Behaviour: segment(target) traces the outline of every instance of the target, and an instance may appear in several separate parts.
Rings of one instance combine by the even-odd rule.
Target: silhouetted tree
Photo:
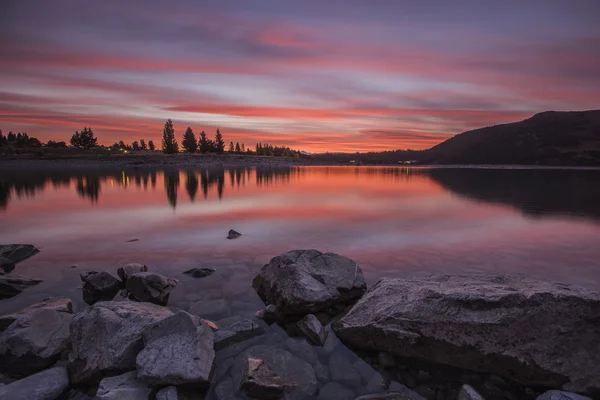
[[[140,149],[143,150],[147,150],[147,148],[148,148],[146,143],[144,139],[140,139]]]
[[[233,153],[235,151],[233,142],[231,141],[229,145],[229,153]]]
[[[243,142],[241,145],[241,151],[243,154],[246,150],[245,151],[245,146]]]
[[[177,201],[177,193],[179,185],[179,171],[173,172],[164,172],[164,178],[165,188],[167,195],[169,204],[175,209]]]
[[[175,137],[175,133],[172,121],[171,119],[168,119],[164,126],[163,132],[162,147],[163,153],[168,154],[174,154],[178,153],[179,149],[178,144]]]
[[[216,152],[220,154],[224,153],[225,143],[219,129],[217,129],[215,137],[215,141]]]
[[[54,140],[50,140],[46,143],[46,147],[51,148],[66,148],[68,147],[64,141],[58,142],[52,141]]]
[[[151,139],[148,143],[149,150],[153,151],[155,150],[155,146],[152,140]]]
[[[2,146],[6,144],[7,144],[8,141],[6,137],[3,134],[1,129],[0,132],[0,146]]]
[[[136,151],[140,150],[140,149],[139,145],[137,141],[135,141],[132,143],[132,147],[134,151]]]
[[[122,149],[127,149],[127,145],[121,140],[120,142],[119,140],[119,148]]]
[[[209,152],[210,150],[211,152],[211,146],[208,140],[204,131],[203,130],[200,134],[199,147],[200,152],[204,154]]]
[[[97,139],[94,134],[91,128],[86,127],[80,132],[76,131],[76,133],[72,135],[70,142],[74,147],[82,148],[87,149],[91,149],[97,146]]]
[[[236,153],[240,153],[241,152],[241,148],[240,147],[239,142],[236,142],[235,151]]]
[[[195,200],[195,196],[197,192],[198,186],[198,180],[194,171],[188,171],[187,174],[186,189],[189,195],[192,202]]]
[[[185,150],[190,153],[194,153],[197,151],[198,147],[198,143],[195,135],[191,127],[188,127],[184,134],[182,142],[182,145]]]
[[[7,142],[15,142],[16,140],[16,135],[11,131],[10,130],[7,136]]]

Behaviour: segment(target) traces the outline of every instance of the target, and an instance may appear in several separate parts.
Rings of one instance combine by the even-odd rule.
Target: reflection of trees
[[[86,176],[84,177],[77,177],[77,181],[76,188],[77,192],[80,196],[84,198],[89,198],[93,202],[97,202],[99,197],[101,184],[99,176]]]
[[[187,171],[186,189],[192,202],[194,201],[197,192],[198,186],[198,180],[195,172],[193,171]]]
[[[164,176],[165,190],[167,195],[168,201],[172,208],[176,209],[177,199],[177,192],[179,185],[179,171],[165,171]]]
[[[8,205],[10,199],[11,189],[10,185],[6,182],[2,181],[0,181],[0,209],[5,209]]]

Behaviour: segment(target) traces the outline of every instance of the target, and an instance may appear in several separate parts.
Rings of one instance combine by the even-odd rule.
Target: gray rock
[[[240,385],[240,390],[250,397],[258,399],[273,400],[278,400],[282,398],[286,392],[291,390],[295,387],[294,383],[278,376],[268,365],[264,360],[248,357]]]
[[[69,384],[69,380],[67,371],[65,367],[55,367],[35,374],[1,387],[0,388],[0,399],[13,400],[55,400],[66,390]]]
[[[53,310],[60,312],[72,313],[72,303],[70,299],[58,299],[56,300],[52,300],[44,301],[34,304],[15,313],[7,315],[0,317],[0,332],[4,331],[9,326],[20,317],[25,314],[42,309],[46,309]]]
[[[262,360],[280,377],[285,380],[293,383],[297,386],[285,394],[284,398],[289,400],[298,399],[313,398],[316,392],[317,386],[317,381],[312,368],[309,364],[299,359],[283,349],[263,345],[259,345],[250,348],[237,356],[232,369],[232,375],[234,379],[234,386],[239,387],[241,382],[246,363],[248,358],[254,358]]]
[[[311,364],[315,364],[318,360],[318,356],[316,352],[314,347],[307,342],[304,338],[288,338],[286,342],[286,346],[288,347],[289,351],[297,357]]]
[[[345,386],[340,384],[336,382],[329,382],[320,389],[316,400],[355,400],[355,393],[350,389]]]
[[[0,245],[0,258],[3,259],[6,264],[10,263],[14,265],[26,259],[31,257],[40,251],[32,245],[28,244],[9,244],[7,245]]]
[[[573,393],[564,391],[555,390],[551,390],[545,392],[541,395],[536,398],[536,400],[592,400],[591,398]]]
[[[42,280],[36,279],[32,279],[20,276],[10,275],[0,275],[0,299],[3,299],[13,297],[22,292],[24,289],[42,282]]]
[[[204,385],[209,383],[215,355],[213,338],[214,334],[210,327],[204,324],[197,326],[192,316],[181,310],[174,315],[163,319],[145,327],[142,333],[144,343],[144,347],[137,356],[136,363],[139,380],[154,385]]]
[[[329,382],[330,380],[330,376],[328,368],[323,364],[322,363],[317,361],[313,366],[314,371],[317,379],[322,382]]]
[[[373,367],[363,360],[359,359],[352,364],[354,368],[361,376],[364,382],[369,382],[370,380],[376,372],[373,368]]]
[[[179,399],[176,386],[169,386],[159,390],[156,394],[156,400],[179,400]]]
[[[184,272],[183,273],[191,276],[195,278],[200,278],[208,276],[216,272],[216,270],[212,268],[193,268]]]
[[[241,236],[241,233],[238,232],[234,230],[230,230],[228,233],[227,239],[235,239]]]
[[[358,397],[354,400],[427,400],[421,396],[417,393],[413,391],[407,390],[409,392],[391,392],[375,394],[366,395]]]
[[[232,344],[253,338],[254,337],[262,335],[267,332],[257,324],[247,319],[243,319],[234,323],[223,326],[221,324],[217,324],[220,329],[215,332],[214,339],[215,350],[220,350]]]
[[[218,400],[235,400],[240,398],[236,395],[237,389],[234,385],[232,378],[228,378],[218,383],[215,387],[214,392]]]
[[[73,317],[70,327],[72,346],[72,352],[69,357],[69,371],[72,384],[97,382],[104,376],[136,369],[136,356],[143,349],[142,331],[146,326],[172,315],[171,311],[166,308],[149,303],[125,302],[99,302]]]
[[[315,315],[309,314],[297,322],[297,325],[309,341],[316,345],[323,346],[327,338],[328,332],[322,325]]]
[[[148,302],[160,305],[167,305],[171,290],[176,287],[179,282],[177,280],[165,277],[165,276],[149,272],[140,272],[131,275],[127,278],[126,287],[127,291],[133,296],[133,299],[142,302]]]
[[[479,394],[474,388],[469,385],[465,384],[461,388],[458,394],[457,400],[485,400],[484,397]]]
[[[380,373],[376,372],[376,373],[372,374],[366,385],[366,391],[369,393],[377,393],[383,390],[387,390],[390,382],[385,380]]]
[[[265,265],[253,279],[253,286],[257,293],[266,304],[272,304],[276,305],[280,313],[287,315],[291,314],[304,315],[322,310],[340,303],[344,303],[359,297],[366,291],[366,284],[361,270],[357,263],[345,257],[331,253],[324,253],[314,250],[294,250],[272,258],[269,264]]]
[[[361,382],[361,375],[355,370],[353,366],[345,355],[338,352],[331,354],[331,356],[328,363],[332,381],[335,381],[350,386],[358,386]]]
[[[279,313],[277,308],[278,307],[272,304],[266,306],[265,309],[257,311],[255,315],[255,317],[262,319],[268,324],[272,324],[272,323],[276,322],[279,317]]]
[[[69,324],[72,318],[72,314],[49,309],[40,309],[24,313],[14,320],[0,335],[0,372],[15,376],[27,375],[52,366],[60,357],[62,352],[68,349],[69,343]]]
[[[332,353],[338,346],[341,342],[340,341],[337,337],[334,332],[329,332],[323,347],[326,353]]]
[[[395,359],[391,354],[384,352],[379,352],[378,357],[378,361],[380,366],[386,368],[391,368],[395,367],[396,363]]]
[[[117,273],[125,285],[130,276],[137,273],[143,272],[147,272],[148,270],[147,266],[143,264],[137,263],[130,263],[118,268]]]
[[[224,299],[219,299],[217,300],[202,300],[192,303],[189,308],[189,312],[192,314],[197,315],[203,318],[221,317],[230,313],[230,306],[228,302]]]
[[[99,385],[95,400],[148,400],[152,390],[149,386],[139,381],[136,379],[137,371],[131,371],[121,375],[104,378]]]
[[[539,281],[520,276],[457,276],[435,275],[426,278],[406,279],[382,279],[339,321],[334,324],[334,329],[340,338],[350,346],[388,352],[395,355],[420,358],[463,368],[499,374],[528,386],[561,386],[568,381],[569,389],[584,393],[600,391],[600,352],[588,351],[600,342],[600,294],[578,287]]]
[[[81,273],[79,278],[84,282],[83,291],[83,297],[85,302],[91,305],[99,301],[112,300],[120,290],[121,286],[121,281],[120,281],[109,273],[105,271],[97,272],[92,271],[92,272]]]

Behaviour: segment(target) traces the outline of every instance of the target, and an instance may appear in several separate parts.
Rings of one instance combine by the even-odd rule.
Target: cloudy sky
[[[286,1],[282,0],[161,1],[3,0],[0,6],[0,130],[24,131],[43,140],[67,140],[74,131],[90,125],[103,144],[142,139],[159,141],[164,121],[172,117],[179,137],[188,125],[211,136],[219,126],[226,139],[253,145],[259,141],[311,151],[359,151],[429,147],[467,129],[523,119],[543,110],[576,110],[600,108],[600,2],[596,0],[481,1],[323,0]]]

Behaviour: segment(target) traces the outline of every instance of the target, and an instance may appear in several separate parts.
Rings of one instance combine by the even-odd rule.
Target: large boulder
[[[121,281],[105,271],[98,272],[92,271],[90,272],[85,272],[80,274],[80,279],[84,282],[83,291],[83,298],[86,303],[91,305],[99,301],[112,300],[120,290],[121,286]]]
[[[72,303],[70,299],[58,299],[54,300],[50,300],[44,301],[34,304],[19,311],[15,313],[3,316],[0,317],[0,332],[4,331],[9,326],[19,318],[24,315],[38,310],[44,309],[48,309],[67,313],[72,314]]]
[[[136,363],[139,380],[154,385],[207,385],[210,380],[215,355],[212,329],[208,325],[201,323],[198,327],[198,320],[182,310],[173,315],[145,327],[142,333],[144,348],[137,356]]]
[[[67,371],[65,367],[55,367],[27,377],[4,386],[0,386],[0,399],[15,400],[56,400],[66,390],[69,384],[69,379]]]
[[[25,289],[43,281],[38,279],[33,279],[20,276],[11,275],[5,274],[0,274],[0,299],[3,299],[13,297],[22,292]]]
[[[11,264],[13,265],[37,254],[40,251],[34,246],[30,244],[9,244],[7,245],[0,245],[0,258],[3,264],[0,264],[1,267],[5,264]]]
[[[136,273],[147,272],[148,270],[147,266],[143,264],[135,263],[130,263],[118,268],[117,273],[125,285],[130,276]]]
[[[95,399],[96,400],[149,400],[152,390],[148,385],[138,381],[136,371],[131,371],[121,375],[105,378],[100,382]]]
[[[166,308],[149,303],[141,303],[125,301],[121,302],[114,302],[99,302],[73,317],[70,327],[72,346],[72,352],[69,357],[69,370],[71,382],[75,384],[86,382],[91,383],[98,382],[102,377],[113,375],[135,369],[136,365],[136,357],[143,347],[142,331],[147,326],[172,315],[171,311]]]
[[[265,265],[253,279],[253,286],[260,298],[267,304],[275,304],[280,313],[288,315],[304,315],[322,310],[341,303],[345,303],[360,297],[366,290],[366,284],[361,269],[355,261],[333,253],[322,253],[316,250],[294,250],[273,258],[269,264]]]
[[[0,372],[13,376],[25,376],[49,367],[56,362],[64,351],[68,349],[70,336],[69,331],[69,325],[73,316],[67,312],[41,308],[20,314],[15,319],[0,335]]]
[[[387,352],[400,356],[419,358],[463,368],[498,374],[529,386],[567,387],[571,390],[585,393],[600,391],[600,351],[589,351],[600,344],[600,294],[578,287],[533,280],[522,276],[494,276],[484,275],[462,276],[434,275],[429,277],[410,279],[382,279],[365,294],[344,317],[333,325],[338,337],[351,347]]]
[[[177,280],[168,278],[162,275],[148,272],[141,272],[130,275],[127,279],[126,286],[127,291],[130,293],[134,300],[142,302],[148,302],[160,305],[167,305],[171,290],[178,284]]]

